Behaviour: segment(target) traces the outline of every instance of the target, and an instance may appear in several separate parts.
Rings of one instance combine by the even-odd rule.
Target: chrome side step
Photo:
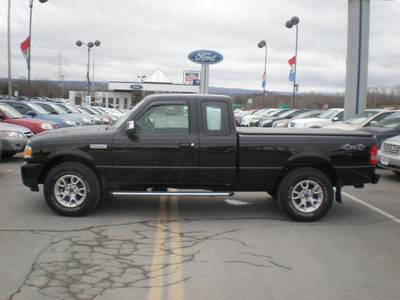
[[[230,196],[234,195],[234,192],[202,192],[186,191],[178,192],[180,191],[176,191],[172,192],[111,192],[112,195],[119,196],[131,196],[135,195],[140,196]]]

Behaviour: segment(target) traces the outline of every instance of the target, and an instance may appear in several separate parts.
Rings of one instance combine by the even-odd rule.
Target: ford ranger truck
[[[337,130],[236,128],[231,100],[228,96],[212,95],[150,95],[143,100],[113,125],[67,128],[46,132],[32,138],[25,148],[25,161],[21,168],[22,182],[33,191],[39,191],[39,184],[43,185],[44,200],[56,213],[66,216],[78,216],[86,214],[93,210],[104,195],[182,195],[226,196],[238,191],[264,191],[276,199],[282,211],[297,221],[314,221],[325,215],[329,210],[334,200],[341,202],[341,187],[346,186],[362,187],[368,183],[377,183],[380,177],[375,172],[376,166],[377,144],[372,134],[357,131],[351,132]]]

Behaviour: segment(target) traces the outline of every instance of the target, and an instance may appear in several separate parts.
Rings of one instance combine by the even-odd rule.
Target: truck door
[[[234,125],[232,106],[230,103],[222,101],[203,100],[198,102],[198,109],[201,113],[199,123],[200,130],[199,137],[200,144],[199,181],[200,184],[207,184],[227,186],[234,185],[236,181],[236,131]]]
[[[135,126],[137,133],[134,139],[127,137],[123,131],[116,134],[113,144],[113,157],[115,173],[120,184],[131,186],[141,184],[149,186],[164,185],[191,185],[198,182],[198,165],[199,161],[198,148],[197,117],[195,113],[195,108],[191,109],[189,103],[180,101],[178,102],[154,102],[135,118]]]

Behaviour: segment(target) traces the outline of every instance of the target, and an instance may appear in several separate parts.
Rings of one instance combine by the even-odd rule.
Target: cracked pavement
[[[151,259],[153,255],[155,229],[158,223],[154,221],[145,221],[136,223],[94,227],[79,230],[67,231],[33,231],[32,235],[45,236],[51,241],[38,255],[23,283],[9,299],[94,299],[105,294],[112,294],[112,290],[129,289],[148,289],[151,267]],[[280,268],[290,271],[291,268],[273,260],[271,256],[257,253],[254,247],[234,238],[234,236],[239,229],[211,232],[201,231],[187,231],[179,233],[183,252],[182,259],[183,267],[187,262],[208,264],[208,260],[199,255],[202,244],[208,242],[227,243],[229,248],[233,247],[240,256],[240,260],[233,260],[226,258],[222,263],[233,264],[246,264],[251,267],[262,268]],[[164,249],[167,253],[174,250],[169,247],[170,239],[166,238],[163,245]],[[169,277],[169,262],[159,267],[165,269],[163,276]],[[180,221],[182,227],[187,223],[195,227],[196,221]],[[173,233],[168,229],[170,221],[166,221],[166,233],[169,238]],[[188,277],[184,277],[184,282],[192,279]],[[165,282],[164,287],[169,285]]]
[[[178,203],[179,217],[172,216],[170,198],[167,202],[167,213],[165,219],[159,219],[160,198],[118,198],[104,203],[90,215],[82,218],[67,218],[56,215],[45,204],[42,193],[32,193],[21,184],[18,168],[21,162],[17,159],[0,163],[0,300],[92,299],[96,300],[123,299],[167,299],[214,300],[270,299],[274,300],[311,299],[335,300],[340,299],[397,299],[400,292],[400,257],[397,252],[400,247],[400,229],[399,224],[346,197],[341,205],[335,203],[330,212],[324,219],[314,223],[298,223],[287,220],[281,213],[276,201],[262,193],[238,193],[233,199],[215,198],[179,198]],[[399,183],[398,178],[386,171],[380,184],[359,190],[349,188],[345,191],[398,217],[400,212],[397,195]],[[155,289],[157,297],[150,297],[150,291]]]

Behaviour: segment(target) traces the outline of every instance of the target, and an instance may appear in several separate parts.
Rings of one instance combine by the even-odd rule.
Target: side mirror
[[[370,124],[370,126],[377,126],[375,125],[379,122],[375,121],[371,121]]]
[[[128,137],[130,137],[130,138],[135,136],[137,132],[136,128],[135,127],[135,121],[128,121],[126,125],[125,132]]]
[[[36,116],[35,112],[31,110],[30,109],[27,113],[28,115],[32,117]]]
[[[335,117],[331,120],[334,122],[338,121],[340,119],[337,117]]]

